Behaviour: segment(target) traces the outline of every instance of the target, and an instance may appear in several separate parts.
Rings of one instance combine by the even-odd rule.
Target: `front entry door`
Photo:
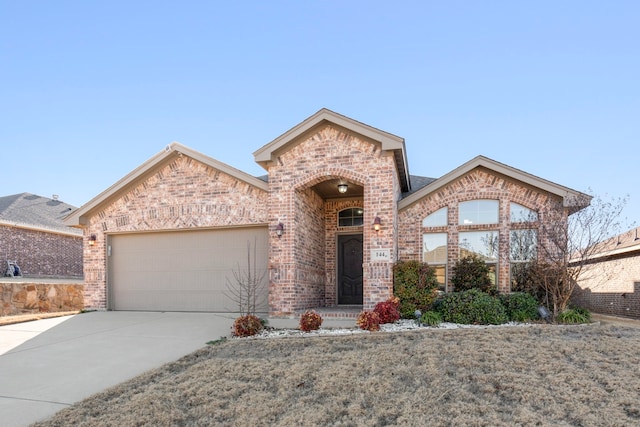
[[[363,304],[363,240],[362,235],[338,235],[338,304],[359,305]]]

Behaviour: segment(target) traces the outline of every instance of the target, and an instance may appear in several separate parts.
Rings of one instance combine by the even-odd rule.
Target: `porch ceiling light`
[[[375,231],[379,231],[381,227],[381,221],[380,217],[376,216],[373,223],[373,228]]]
[[[338,188],[339,193],[343,194],[347,192],[348,186],[347,184],[343,183],[342,183],[337,186]]]
[[[280,221],[277,225],[275,230],[276,234],[278,237],[279,238],[281,237],[284,231],[284,226]]]

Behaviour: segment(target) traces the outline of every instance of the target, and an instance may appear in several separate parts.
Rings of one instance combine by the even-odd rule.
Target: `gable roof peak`
[[[370,140],[380,143],[383,151],[389,151],[393,153],[396,164],[402,191],[409,191],[410,187],[408,167],[404,138],[381,130],[335,112],[326,108],[322,108],[314,114],[259,149],[253,153],[255,161],[267,170],[269,163],[275,161],[280,153],[286,151],[294,145],[298,143],[303,136],[313,129],[325,123],[330,123],[360,135]]]
[[[402,209],[418,201],[422,198],[445,186],[464,175],[479,167],[483,167],[503,175],[527,184],[560,197],[563,201],[563,205],[568,208],[571,213],[578,211],[589,205],[592,197],[586,194],[555,183],[507,165],[482,155],[478,155],[450,172],[435,180],[421,189],[409,195],[400,201],[399,206]]]
[[[119,195],[124,191],[139,182],[155,170],[158,166],[163,164],[170,159],[184,155],[210,167],[263,190],[268,192],[268,184],[262,180],[239,170],[179,143],[174,141],[164,147],[164,149],[149,159],[104,191],[65,218],[65,223],[70,226],[77,227],[85,224],[87,216],[96,209]]]

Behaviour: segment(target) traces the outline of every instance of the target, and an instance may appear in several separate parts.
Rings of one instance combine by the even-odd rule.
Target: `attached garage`
[[[234,272],[247,272],[248,252],[251,259],[253,274],[254,268],[265,279],[258,299],[262,304],[257,311],[267,312],[268,278],[266,273],[268,261],[268,229],[263,226],[238,228],[210,229],[188,231],[154,232],[127,234],[114,234],[109,237],[107,250],[108,276],[108,307],[115,310],[214,312],[238,312],[238,301],[229,293],[228,282],[235,283]]]

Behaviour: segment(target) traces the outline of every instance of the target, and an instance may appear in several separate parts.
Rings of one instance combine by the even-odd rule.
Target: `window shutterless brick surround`
[[[544,213],[558,205],[558,199],[511,179],[486,169],[479,168],[400,211],[399,244],[399,254],[401,260],[422,260],[422,237],[424,232],[446,232],[448,236],[448,270],[459,260],[458,233],[463,231],[494,230],[499,231],[498,290],[502,292],[510,292],[510,264],[509,248],[510,230],[520,227],[539,228],[540,223],[545,220]],[[499,223],[492,225],[459,225],[458,216],[458,204],[465,201],[483,199],[499,200]],[[510,224],[510,205],[512,201],[540,213],[539,222],[531,224]],[[448,207],[448,225],[443,227],[422,228],[422,222],[425,217],[443,207]],[[539,244],[545,244],[544,236],[539,235]],[[567,214],[561,214],[564,218]]]

